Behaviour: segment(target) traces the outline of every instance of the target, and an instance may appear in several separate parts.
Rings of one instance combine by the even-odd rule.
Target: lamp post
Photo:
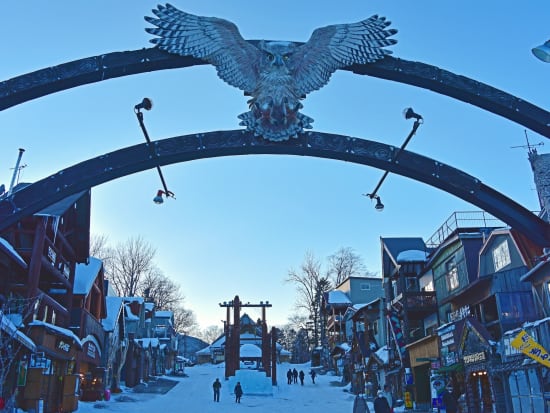
[[[421,115],[415,113],[413,109],[409,107],[405,109],[403,113],[406,120],[413,118],[415,119],[412,129],[400,148],[390,162],[395,163],[400,155],[416,132],[419,126],[423,123],[423,119]],[[377,194],[378,191],[389,173],[390,171],[386,170],[372,193],[364,194],[363,195],[376,200],[375,209],[380,212],[384,210],[384,206]]]
[[[543,44],[533,48],[532,53],[540,60],[547,63],[550,63],[550,40],[549,40],[544,43]]]
[[[147,131],[144,122],[143,114],[141,110],[144,109],[148,111],[152,109],[152,101],[148,98],[144,98],[139,104],[135,105],[134,110],[143,133],[146,140],[152,156],[156,156],[153,148]],[[158,190],[156,195],[153,199],[155,204],[161,204],[164,202],[163,195],[166,197],[171,197],[175,199],[174,193],[168,190],[167,185],[163,176],[160,166],[157,165],[156,167],[163,186],[164,190]]]

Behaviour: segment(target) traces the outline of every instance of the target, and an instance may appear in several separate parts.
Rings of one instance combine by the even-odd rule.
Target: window
[[[452,258],[452,259],[446,262],[446,275],[447,287],[449,291],[452,291],[458,288],[459,284],[458,273],[458,269],[454,258]]]
[[[360,289],[363,291],[370,291],[371,289],[371,288],[370,284],[366,283],[361,283],[360,285]]]
[[[506,239],[496,246],[492,252],[495,272],[505,267],[511,263],[511,260],[507,241]]]

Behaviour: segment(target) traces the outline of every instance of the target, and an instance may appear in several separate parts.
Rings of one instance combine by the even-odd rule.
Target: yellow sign
[[[549,368],[550,366],[550,354],[539,344],[525,331],[521,330],[517,336],[511,341],[511,345],[533,359]]]
[[[410,409],[408,408],[413,408],[413,404],[410,392],[404,392],[404,400],[405,408]]]

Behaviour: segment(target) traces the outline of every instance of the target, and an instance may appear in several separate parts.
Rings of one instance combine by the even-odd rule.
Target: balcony
[[[71,330],[81,338],[83,338],[89,335],[92,335],[102,341],[103,339],[104,331],[102,326],[100,322],[92,315],[86,310],[81,308],[74,308],[71,313]]]
[[[437,300],[435,291],[422,291],[420,292],[404,292],[398,295],[392,302],[392,304],[399,302],[402,306],[405,312],[407,312],[409,318],[422,318],[436,311],[437,309]]]

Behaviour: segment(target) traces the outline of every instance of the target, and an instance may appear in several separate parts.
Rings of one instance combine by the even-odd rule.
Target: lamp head
[[[422,116],[414,112],[414,110],[411,107],[404,109],[403,113],[405,118],[405,119],[409,119],[414,118],[419,121],[422,119],[423,119]]]
[[[163,197],[164,191],[158,189],[157,194],[153,199],[154,203],[157,204],[162,204],[164,201]]]
[[[550,39],[543,44],[532,49],[532,53],[540,60],[544,62],[550,63]]]
[[[379,196],[376,196],[376,201],[375,209],[380,212],[382,212],[384,208],[384,206],[382,202],[381,201]]]
[[[138,104],[134,106],[135,111],[139,111],[142,109],[148,110],[148,111],[152,109],[153,103],[152,105],[152,100],[146,97],[146,98],[143,99],[141,103]]]

